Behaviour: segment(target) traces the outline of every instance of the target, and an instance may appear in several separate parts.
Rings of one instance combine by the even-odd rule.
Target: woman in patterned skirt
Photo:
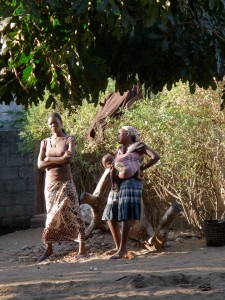
[[[137,130],[131,126],[124,126],[118,130],[118,141],[122,146],[117,149],[114,160],[111,164],[110,175],[112,183],[112,188],[110,192],[105,210],[104,210],[102,219],[107,221],[113,238],[115,243],[116,248],[106,252],[112,256],[109,258],[114,259],[126,257],[127,247],[127,243],[131,224],[136,220],[140,220],[141,212],[141,205],[143,185],[142,183],[143,171],[156,163],[160,159],[159,155],[140,140]],[[143,158],[145,154],[149,158],[145,164],[143,164]]]
[[[45,180],[45,196],[47,216],[46,223],[42,238],[47,247],[46,250],[39,260],[39,262],[49,257],[53,252],[52,242],[75,241],[79,242],[78,258],[87,256],[85,245],[85,225],[81,213],[76,188],[73,181],[70,165],[74,157],[75,149],[75,138],[67,135],[62,127],[62,121],[61,116],[57,113],[51,113],[48,117],[48,126],[52,133],[52,136],[41,141],[40,152],[38,158],[38,168],[45,169],[46,173]]]

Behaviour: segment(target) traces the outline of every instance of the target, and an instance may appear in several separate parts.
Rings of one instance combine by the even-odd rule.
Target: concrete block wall
[[[34,159],[33,154],[21,155],[18,150],[17,144],[19,140],[19,136],[17,131],[12,129],[13,130],[1,130],[0,133],[0,234],[16,230],[30,228],[30,220],[36,211],[34,179]]]

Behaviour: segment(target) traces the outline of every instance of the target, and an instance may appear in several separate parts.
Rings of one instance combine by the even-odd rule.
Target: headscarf
[[[140,142],[141,140],[139,134],[139,133],[136,128],[135,128],[131,126],[123,126],[122,129],[123,129],[127,132],[131,134],[131,137],[132,135],[135,139],[135,142]]]

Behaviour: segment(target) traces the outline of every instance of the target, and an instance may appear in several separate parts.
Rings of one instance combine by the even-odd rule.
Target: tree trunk
[[[150,246],[154,246],[159,251],[165,244],[168,238],[169,229],[173,222],[175,218],[181,211],[180,206],[176,202],[171,205],[162,218],[156,231],[153,230],[152,225],[148,222],[144,212],[144,206],[142,201],[142,210],[141,217],[140,221],[136,221],[134,225],[131,228],[130,232],[129,237],[139,241],[145,245],[148,250]],[[92,195],[86,192],[82,193],[80,197],[80,204],[87,204],[91,206],[92,216],[92,220],[86,232],[86,238],[88,238],[94,229],[106,230],[108,229],[107,222],[102,221],[102,215],[107,202],[107,198],[110,190],[109,169],[106,169],[99,181],[97,186]]]
[[[181,211],[181,209],[180,205],[176,202],[174,202],[169,208],[164,215],[161,220],[157,229],[154,234],[148,241],[149,244],[154,245],[157,250],[159,250],[163,247],[166,242],[168,238],[169,232],[170,227],[177,215],[179,215]]]

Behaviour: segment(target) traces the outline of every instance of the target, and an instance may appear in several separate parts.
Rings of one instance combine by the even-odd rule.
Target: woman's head
[[[136,142],[140,141],[140,137],[138,132],[137,129],[131,126],[124,126],[119,129],[119,133],[121,136],[121,140],[119,140],[123,143],[125,139],[128,140],[128,139],[132,142]]]
[[[48,115],[48,125],[50,129],[53,133],[61,131],[64,133],[65,133],[65,131],[62,127],[63,124],[62,119],[60,115],[61,114],[55,113],[57,112],[53,112]]]

